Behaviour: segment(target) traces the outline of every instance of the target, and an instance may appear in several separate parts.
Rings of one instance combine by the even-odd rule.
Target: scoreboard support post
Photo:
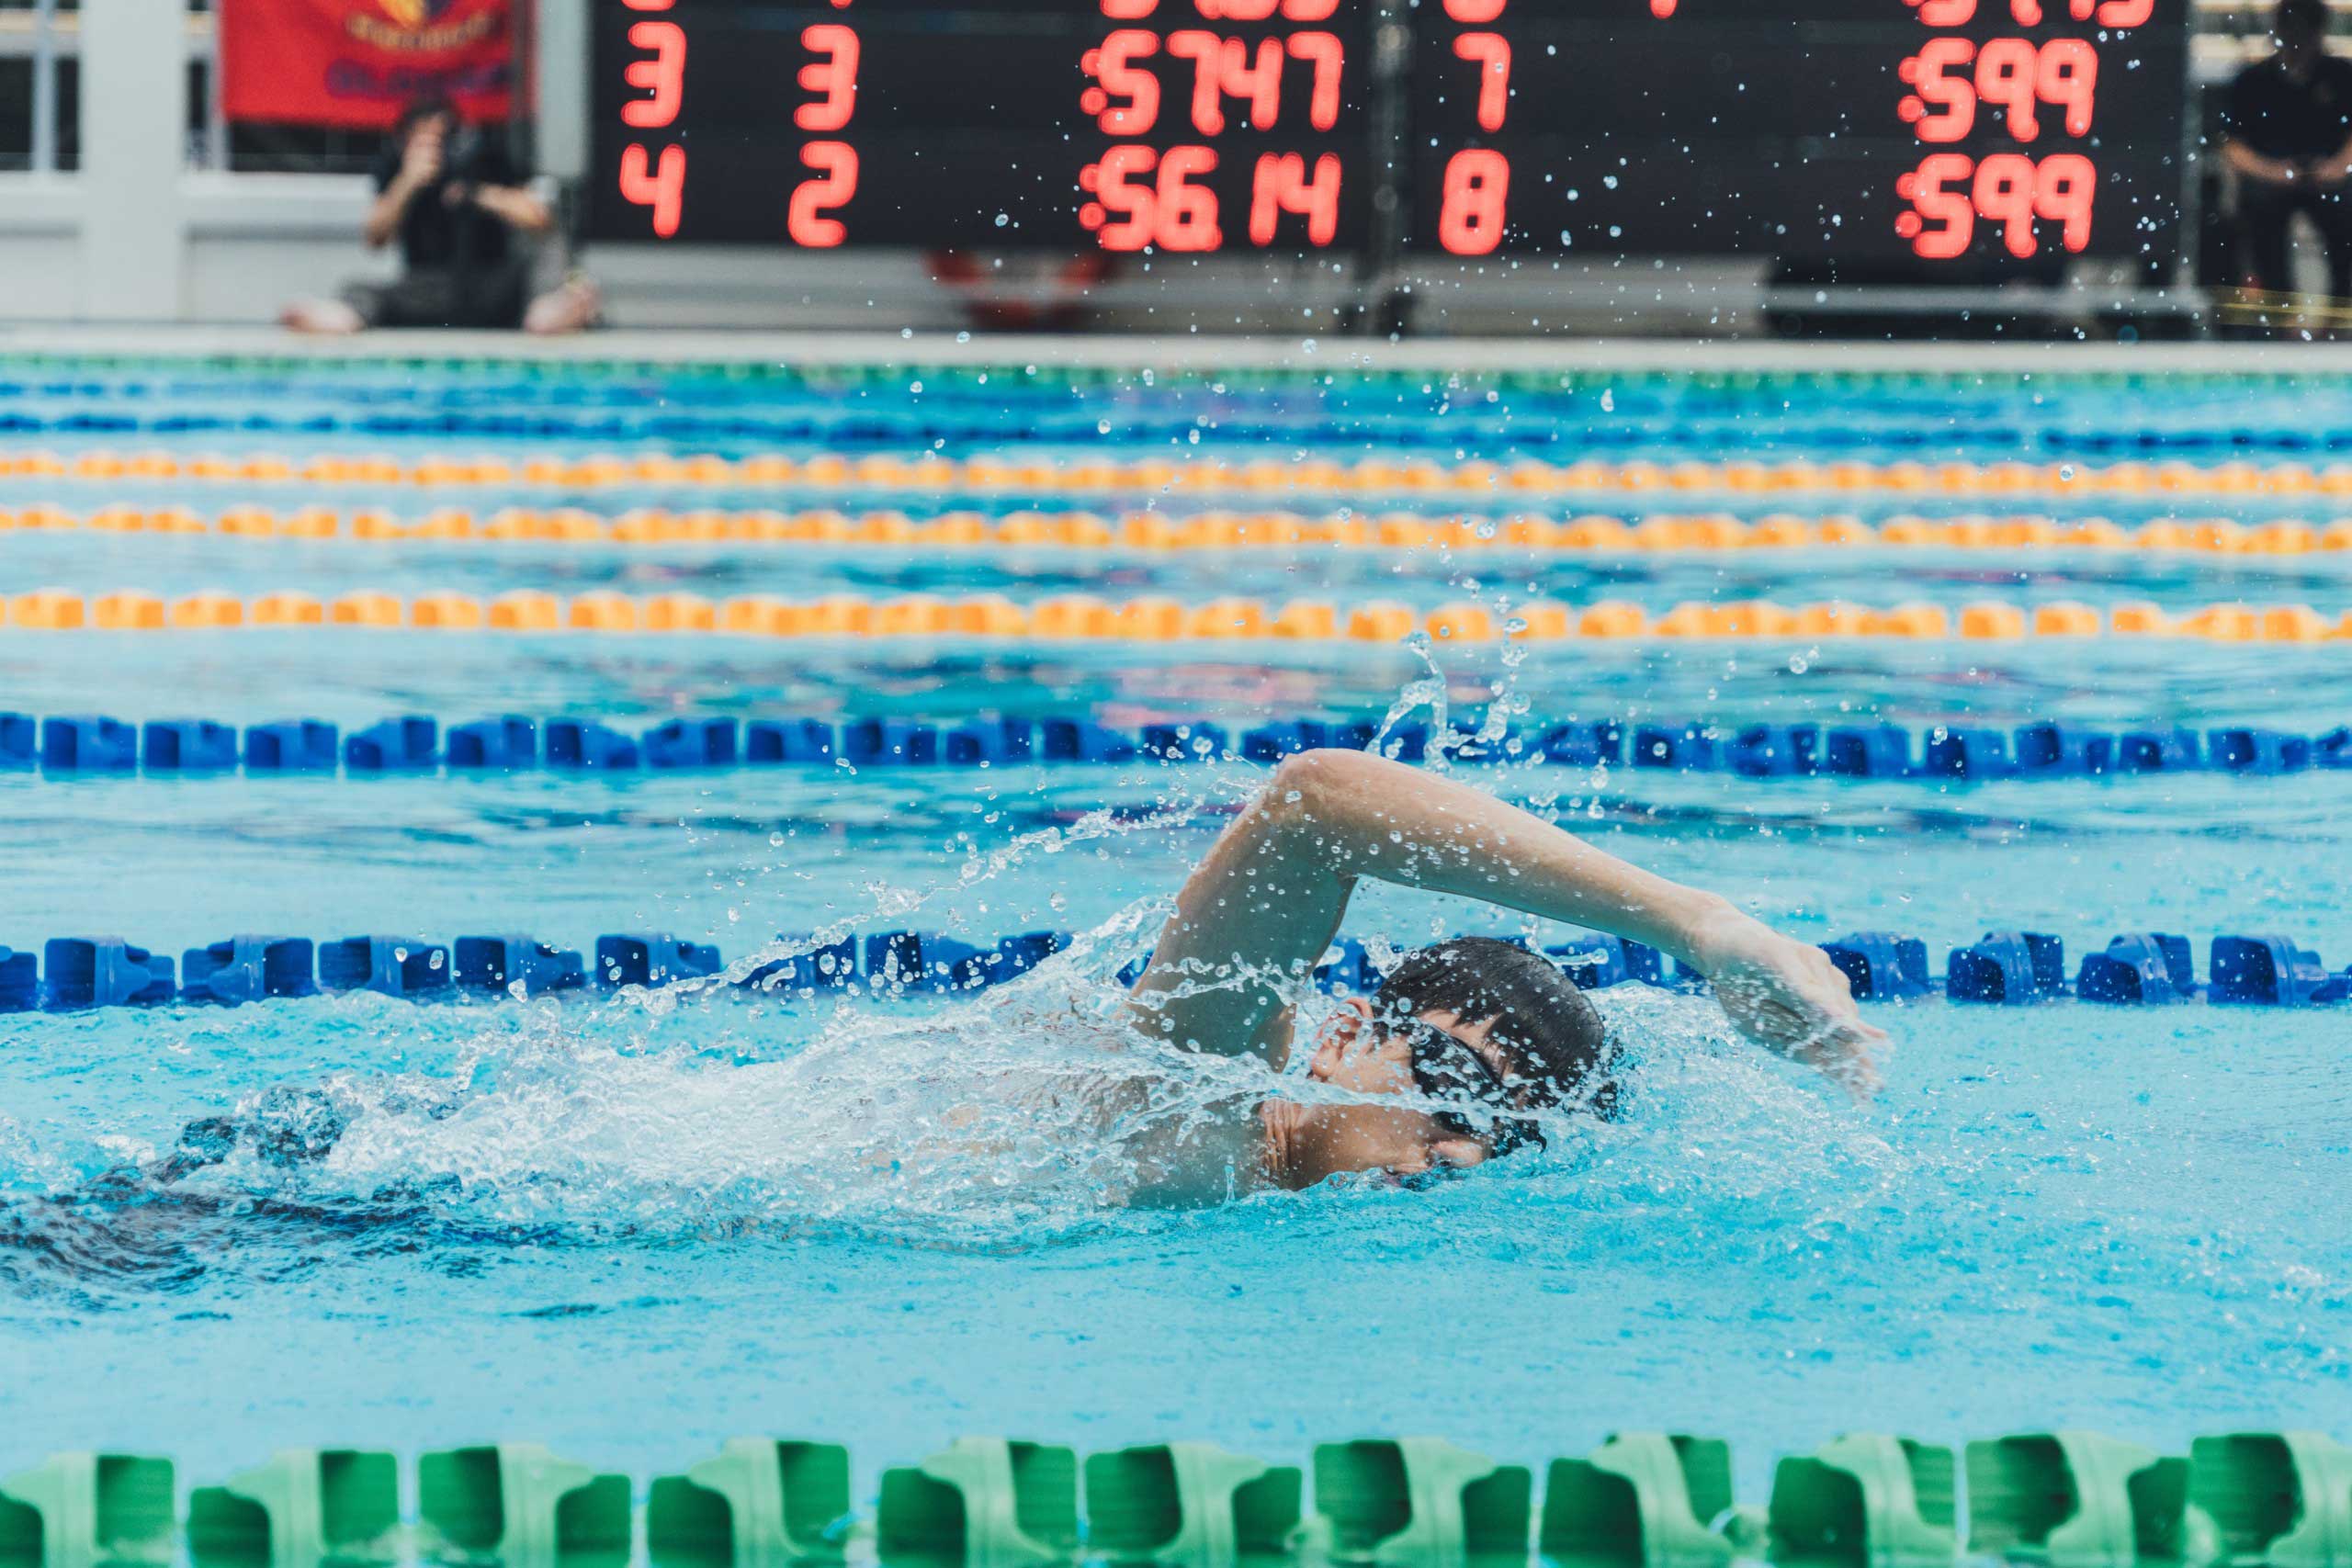
[[[529,14],[532,78],[537,121],[532,164],[539,173],[567,182],[584,182],[592,169],[592,133],[588,92],[594,66],[591,46],[591,0],[530,0]]]
[[[1363,271],[1373,303],[1371,319],[1363,327],[1374,336],[1396,337],[1410,335],[1414,303],[1405,272],[1405,245],[1410,220],[1410,186],[1393,174],[1411,166],[1410,130],[1406,88],[1412,67],[1413,38],[1407,0],[1377,0],[1374,21],[1374,105],[1370,167],[1392,174],[1373,195],[1373,229]]]

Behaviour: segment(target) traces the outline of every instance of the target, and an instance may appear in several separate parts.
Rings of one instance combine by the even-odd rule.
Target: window
[[[78,124],[77,99],[78,0],[0,0],[0,172],[71,171],[78,166]]]

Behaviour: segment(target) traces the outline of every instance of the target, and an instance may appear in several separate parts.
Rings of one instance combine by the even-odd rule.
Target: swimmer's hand
[[[1889,1038],[1884,1031],[1861,1020],[1846,976],[1821,949],[1789,938],[1761,922],[1725,907],[1704,922],[1690,942],[1692,961],[1711,980],[1715,998],[1734,1024],[1747,1036],[1780,1055],[1814,1067],[1860,1098],[1874,1093],[1883,1082],[1872,1053]]]

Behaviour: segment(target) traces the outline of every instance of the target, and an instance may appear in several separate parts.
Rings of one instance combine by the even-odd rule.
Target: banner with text
[[[389,129],[407,103],[426,93],[447,96],[469,120],[503,118],[509,111],[515,70],[510,0],[219,0],[223,104],[227,118],[358,129]]]

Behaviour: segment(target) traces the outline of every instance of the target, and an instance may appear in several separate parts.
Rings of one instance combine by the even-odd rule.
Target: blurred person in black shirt
[[[399,242],[402,263],[401,276],[389,283],[351,284],[339,299],[301,301],[287,308],[280,320],[299,331],[346,334],[373,327],[454,327],[562,333],[591,324],[601,302],[593,283],[578,276],[537,299],[529,298],[530,252],[515,236],[540,236],[553,229],[553,216],[497,140],[462,124],[448,99],[428,95],[406,107],[379,159],[374,175],[378,194],[363,223],[362,237],[370,250]]]
[[[2271,24],[2275,52],[2241,71],[2229,90],[2224,114],[2223,159],[2239,178],[2238,221],[2245,250],[2240,272],[2253,288],[2275,293],[2289,290],[2289,224],[2297,212],[2307,214],[2319,231],[2326,254],[2331,295],[2352,298],[2352,62],[2326,52],[2328,15],[2325,0],[2279,0]]]

